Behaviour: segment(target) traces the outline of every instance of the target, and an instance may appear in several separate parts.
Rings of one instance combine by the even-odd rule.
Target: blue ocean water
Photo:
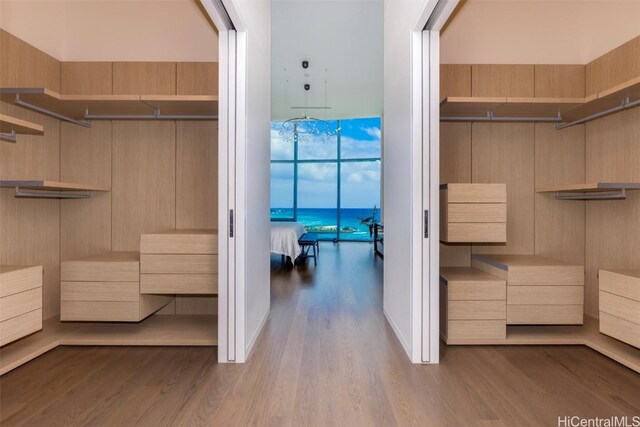
[[[330,240],[337,238],[337,217],[338,209],[332,208],[298,208],[298,215],[296,220],[306,226],[308,230],[319,234],[319,238]],[[361,218],[366,218],[372,216],[372,207],[365,208],[345,208],[341,209],[340,225],[340,239],[347,240],[354,240],[371,241],[372,237],[370,236],[369,227],[365,224],[361,224]],[[291,218],[293,215],[293,209],[287,209],[271,208],[271,219],[280,219]],[[376,220],[380,221],[380,210],[377,210],[376,216]]]

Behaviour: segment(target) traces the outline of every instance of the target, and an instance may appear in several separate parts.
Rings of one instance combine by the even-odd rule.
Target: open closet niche
[[[0,303],[2,307],[0,373],[4,373],[59,345],[217,345],[218,163],[218,63],[212,62],[60,62],[2,29],[0,44],[0,81],[2,132],[0,147],[0,265]]]
[[[445,344],[585,344],[640,373],[640,141],[640,62],[629,58],[640,58],[640,36],[585,65],[511,65],[441,64],[440,144],[441,218],[441,336]],[[506,221],[506,240],[501,232]],[[499,189],[506,186],[504,199]],[[452,202],[452,188],[458,190]]]

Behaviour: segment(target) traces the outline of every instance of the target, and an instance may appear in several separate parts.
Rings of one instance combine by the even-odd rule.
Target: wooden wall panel
[[[42,66],[42,56],[38,50],[4,30],[0,30],[0,64],[0,86],[5,87],[39,87],[43,86],[44,80],[44,69]]]
[[[176,89],[178,95],[218,95],[218,62],[179,62],[177,65],[177,85]]]
[[[62,71],[61,76],[61,91],[63,94],[76,95],[100,95],[113,93],[113,64],[110,62],[63,62],[61,66]]]
[[[525,123],[474,123],[472,129],[472,177],[474,183],[507,183],[507,244],[473,245],[472,252],[480,253],[534,254],[534,125]]]
[[[177,297],[175,303],[175,314],[192,314],[205,315],[218,314],[217,306],[218,302],[217,297]]]
[[[44,87],[45,87],[59,93],[61,89],[61,63],[56,59],[42,52],[39,52],[40,60],[42,64],[44,70],[43,83]]]
[[[640,76],[640,35],[630,41],[587,64],[586,69],[586,92],[587,96],[591,95],[619,84],[636,77]]]
[[[217,122],[191,121],[179,121],[177,125],[176,182],[176,228],[183,229],[217,229],[218,219],[218,202],[217,198],[218,166],[217,147],[218,149]]]
[[[585,87],[586,67],[583,65],[535,65],[535,97],[575,97],[580,98],[585,97]]]
[[[98,185],[111,188],[112,151],[112,124],[108,121],[94,121],[91,128],[85,128],[69,123],[61,123],[61,180]],[[111,250],[111,193],[94,192],[90,200],[61,200],[61,219],[60,223],[61,243],[61,261],[97,254]]]
[[[587,219],[586,254],[587,274],[585,286],[585,313],[598,318],[598,290],[597,275],[598,269],[640,269],[640,192],[630,191],[626,200],[615,201],[587,202]],[[640,122],[640,109],[636,108],[590,122],[586,126],[586,181],[640,182]]]
[[[552,193],[535,194],[535,254],[581,265],[585,265],[585,201],[557,201]],[[557,131],[553,124],[537,123],[535,129],[535,187],[557,184],[568,184],[585,182],[585,127],[581,125]]]
[[[139,250],[139,241],[141,233],[175,229],[175,165],[176,159],[175,122],[143,122],[137,121],[123,122],[113,122],[112,214],[112,250]]]
[[[441,137],[440,156],[440,183],[467,183],[472,182],[471,169],[471,123],[454,123],[444,122],[440,124]],[[449,267],[460,266],[470,266],[471,260],[471,245],[465,244],[454,244],[448,245],[440,244],[440,265]]]
[[[471,65],[457,64],[442,64],[440,67],[440,100],[450,96],[463,97],[468,97],[472,96],[471,83]]]
[[[496,65],[482,64],[482,65],[472,65],[472,96],[479,97],[534,97],[534,65]]]
[[[137,95],[141,94],[152,95],[176,95],[176,63],[172,62],[113,62],[113,94],[122,95]]]

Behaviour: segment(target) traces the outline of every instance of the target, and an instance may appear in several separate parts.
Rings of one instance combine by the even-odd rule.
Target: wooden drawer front
[[[0,276],[0,298],[17,293],[40,287],[43,285],[43,270],[42,266],[21,267],[3,266]]]
[[[622,341],[635,347],[640,348],[640,326],[637,324],[611,315],[607,313],[601,312],[599,321],[600,323],[600,332]]]
[[[61,263],[61,281],[106,282],[110,281],[117,282],[130,282],[139,281],[139,263],[127,261],[119,262],[91,261],[82,261],[65,261]]]
[[[139,301],[139,282],[61,282],[61,301],[110,301],[133,302]]]
[[[572,324],[583,324],[583,305],[507,305],[507,324],[514,325],[524,325],[547,324],[551,325]]]
[[[448,223],[446,227],[445,234],[441,236],[441,240],[451,243],[459,243],[472,242],[487,243],[506,242],[507,236],[507,230],[506,223]]]
[[[631,299],[601,291],[599,293],[599,309],[600,311],[636,324],[640,330],[640,301],[636,301]]]
[[[186,231],[182,233],[141,234],[140,252],[144,254],[218,254],[218,237],[217,233],[196,233],[190,234]]]
[[[0,321],[4,321],[29,312],[42,308],[42,288],[41,287],[14,294],[0,299]]]
[[[449,301],[448,306],[448,316],[449,320],[506,320],[506,306],[505,301]]]
[[[629,275],[621,274],[604,270],[599,270],[599,290],[622,296],[636,301],[640,301],[640,278],[634,277]]]
[[[493,203],[479,204],[473,203],[469,204],[449,203],[448,206],[447,219],[449,223],[506,223],[506,204],[504,203],[497,204]]]
[[[506,282],[502,281],[490,282],[453,282],[451,281],[447,283],[448,291],[448,297],[449,301],[463,300],[464,301],[483,301],[500,300],[505,301],[506,297]]]
[[[507,305],[582,305],[583,301],[584,287],[580,286],[507,286]]]
[[[218,268],[218,259],[217,255],[153,255],[143,254],[141,257],[141,272],[146,273],[202,274],[217,274]]]
[[[457,183],[453,184],[446,184],[443,190],[447,192],[447,196],[448,203],[507,203],[507,197],[506,184],[484,184]]]
[[[450,320],[448,323],[447,338],[449,340],[472,340],[495,339],[506,339],[506,325],[504,320]]]
[[[218,276],[210,274],[142,274],[140,285],[141,293],[146,294],[202,294],[213,295],[218,293]]]
[[[0,322],[0,346],[4,346],[6,344],[42,329],[42,309],[38,309],[33,311],[17,316],[2,322]]]
[[[508,270],[508,286],[584,286],[584,268],[581,266],[534,266],[530,267],[510,266]]]
[[[140,320],[140,301],[129,302],[107,301],[65,301],[61,303],[61,308],[60,321],[134,321],[136,322]]]

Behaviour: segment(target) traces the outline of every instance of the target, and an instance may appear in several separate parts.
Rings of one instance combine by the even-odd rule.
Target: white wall
[[[0,0],[0,27],[61,61],[217,61],[218,55],[217,33],[195,0],[91,0],[87,1],[69,0]]]
[[[426,1],[385,0],[384,17],[384,115],[383,134],[385,171],[384,176],[385,240],[384,285],[384,308],[385,314],[409,356],[411,357],[412,341],[412,302],[411,298],[412,282],[412,263],[421,261],[411,259],[411,246],[413,241],[411,223],[412,199],[412,178],[411,69],[411,41],[412,31],[425,7]]]
[[[442,33],[441,42],[441,63],[472,63],[476,64],[491,63],[522,64],[585,64],[626,42],[640,34],[640,0],[599,0],[595,1],[577,0],[548,1],[534,0],[505,1],[495,0],[471,0],[465,2]]]
[[[272,2],[272,119],[283,120],[302,115],[303,111],[289,108],[295,106],[304,106],[304,83],[312,84],[308,93],[310,106],[325,106],[325,79],[326,83],[326,104],[331,110],[309,110],[314,116],[327,119],[340,118],[381,116],[383,106],[383,0],[356,1],[296,0],[280,0]],[[301,61],[310,60],[310,67],[305,71],[301,66]]]
[[[247,357],[268,316],[270,305],[270,214],[269,205],[271,97],[271,5],[269,0],[232,0],[246,31],[247,41],[247,84],[246,103],[247,107],[246,128],[245,165],[246,170],[245,179],[246,190],[245,197],[246,215],[244,219],[245,229],[243,263],[241,267],[244,275],[245,349]]]

